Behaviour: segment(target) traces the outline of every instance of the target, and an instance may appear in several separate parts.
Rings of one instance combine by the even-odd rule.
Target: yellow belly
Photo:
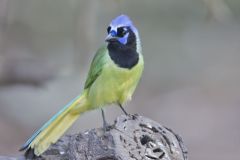
[[[137,85],[142,73],[143,66],[144,65],[140,63],[131,69],[126,69],[117,67],[115,64],[111,63],[104,68],[101,74],[95,81],[91,87],[89,88],[88,95],[88,100],[90,104],[93,108],[102,107],[107,104],[116,103],[120,103],[122,104],[128,100],[130,100],[133,93]]]

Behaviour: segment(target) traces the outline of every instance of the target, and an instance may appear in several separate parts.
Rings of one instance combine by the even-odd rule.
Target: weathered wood
[[[63,136],[57,143],[52,145],[41,157],[34,158],[32,159],[39,160],[67,160],[71,159],[78,160],[187,160],[187,151],[180,136],[179,136],[170,129],[163,126],[154,121],[147,118],[138,115],[134,115],[128,116],[122,115],[116,119],[115,123],[111,126],[105,132],[102,128],[96,129],[92,129],[83,133]],[[0,160],[23,160],[23,157],[19,158],[4,158],[0,157]]]

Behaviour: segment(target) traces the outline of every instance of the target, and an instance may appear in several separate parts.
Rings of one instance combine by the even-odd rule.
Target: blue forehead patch
[[[113,30],[111,31],[110,32],[111,36],[115,37],[117,34],[117,32]]]
[[[136,35],[138,32],[136,28],[133,24],[130,18],[126,15],[121,15],[117,17],[111,21],[110,26],[112,27],[125,26],[129,26]]]

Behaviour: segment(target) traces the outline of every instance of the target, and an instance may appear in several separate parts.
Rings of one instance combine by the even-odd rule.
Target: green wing
[[[94,57],[92,62],[90,68],[87,78],[86,83],[85,81],[84,89],[86,89],[90,87],[98,77],[100,75],[103,68],[104,64],[106,64],[107,60],[107,57],[106,56],[108,51],[106,47],[106,46],[102,47],[97,51],[97,52]]]

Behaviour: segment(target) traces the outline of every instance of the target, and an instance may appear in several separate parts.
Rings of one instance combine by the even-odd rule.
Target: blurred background
[[[107,27],[112,18],[123,13],[130,16],[139,30],[141,36],[145,61],[145,72],[131,102],[127,104],[126,109],[129,113],[137,113],[148,117],[172,129],[183,137],[189,152],[190,159],[197,160],[209,159],[216,160],[235,160],[240,158],[240,52],[240,0],[153,0],[149,1],[143,0],[67,0],[0,0],[0,155],[19,155],[19,146],[37,129],[74,97],[81,92],[91,60],[97,50],[104,42]],[[83,115],[69,132],[74,133],[88,129],[103,126],[100,111],[96,110]],[[107,107],[106,112],[108,121],[111,122],[123,112],[117,107]]]

